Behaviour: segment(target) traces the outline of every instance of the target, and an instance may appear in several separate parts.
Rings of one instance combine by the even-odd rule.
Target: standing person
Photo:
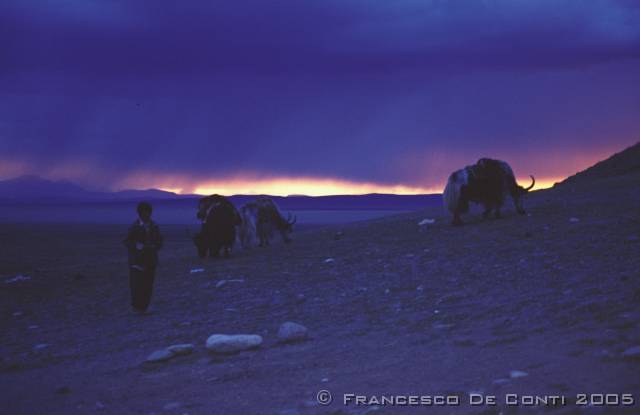
[[[163,246],[163,239],[157,224],[151,220],[152,206],[146,202],[140,202],[137,207],[138,219],[131,225],[124,243],[128,250],[129,271],[131,295],[131,303],[134,310],[140,313],[144,313],[147,309],[150,302],[158,259],[157,251]]]

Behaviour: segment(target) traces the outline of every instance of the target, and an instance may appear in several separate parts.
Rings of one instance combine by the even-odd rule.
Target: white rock
[[[190,272],[192,274],[197,273],[201,273],[205,271],[204,268],[193,268],[195,269],[191,269]]]
[[[308,334],[308,329],[302,325],[294,322],[284,322],[280,327],[277,334],[279,341],[284,342],[289,342],[303,340],[307,338]]]
[[[166,349],[161,349],[163,350],[158,350],[149,355],[146,360],[148,362],[163,362],[168,360],[175,356],[174,353],[173,353]]]
[[[514,370],[510,372],[510,377],[513,379],[520,378],[528,376],[528,373],[523,371],[515,370]]]
[[[419,226],[423,226],[429,224],[433,224],[435,223],[435,219],[426,218],[424,219],[418,223]]]
[[[245,280],[243,279],[223,279],[219,281],[218,281],[215,286],[218,290],[219,289],[223,287],[229,283],[244,283]]]
[[[14,277],[6,280],[5,279],[5,283],[9,284],[18,282],[22,281],[26,281],[31,280],[31,277],[22,275],[18,275]]]
[[[263,340],[260,335],[252,335],[244,334],[236,335],[214,334],[206,340],[206,348],[212,352],[223,353],[232,353],[259,347]]]
[[[640,346],[635,346],[627,349],[623,352],[623,356],[628,357],[640,357]]]
[[[166,350],[175,355],[187,355],[192,353],[194,349],[194,345],[192,344],[176,344],[178,345],[173,345],[168,347]]]
[[[328,258],[323,261],[325,263],[332,263],[336,261],[332,258]]]

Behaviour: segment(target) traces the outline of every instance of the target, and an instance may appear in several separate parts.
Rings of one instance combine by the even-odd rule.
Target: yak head
[[[523,216],[526,212],[524,208],[524,200],[529,191],[533,188],[535,184],[535,180],[534,176],[530,176],[532,180],[531,185],[526,188],[522,187],[524,186],[517,185],[514,197],[514,200],[517,212]]]
[[[289,243],[293,240],[290,236],[293,231],[293,226],[296,222],[297,218],[289,213],[286,220],[281,216],[278,225],[278,229],[281,234],[282,238],[285,243]]]
[[[199,199],[198,205],[197,218],[202,221],[206,220],[209,213],[215,207],[220,205],[226,201],[225,197],[215,194],[210,196]]]

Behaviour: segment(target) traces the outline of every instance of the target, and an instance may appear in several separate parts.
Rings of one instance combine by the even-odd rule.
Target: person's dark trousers
[[[142,312],[146,311],[150,303],[155,275],[155,267],[145,267],[144,270],[140,270],[130,267],[130,277],[131,299],[133,308],[137,311]]]

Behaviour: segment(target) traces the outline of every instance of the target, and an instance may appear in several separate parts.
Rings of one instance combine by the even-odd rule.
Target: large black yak
[[[234,205],[224,196],[216,195],[213,195],[199,199],[197,218],[202,221],[201,231],[195,235],[193,239],[198,251],[199,256],[203,258],[207,256],[215,257],[219,256],[220,249],[224,249],[224,256],[228,257],[233,247],[236,236],[236,226],[241,224],[240,216]]]
[[[443,194],[444,205],[453,215],[453,225],[462,225],[461,214],[468,212],[470,202],[481,203],[484,207],[483,217],[488,218],[491,212],[494,209],[496,218],[500,218],[500,211],[506,196],[510,196],[513,200],[516,211],[522,215],[526,213],[523,206],[523,197],[535,185],[535,180],[532,175],[532,184],[526,188],[518,185],[511,167],[504,161],[482,158],[475,164],[453,172],[449,178]]]

